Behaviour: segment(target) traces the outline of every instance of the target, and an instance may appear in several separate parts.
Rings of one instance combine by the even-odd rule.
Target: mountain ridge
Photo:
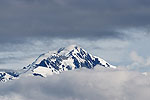
[[[17,71],[2,71],[0,69],[0,81],[4,81],[3,82],[10,80],[18,79],[19,76],[24,74],[27,73],[33,76],[37,76],[46,77],[50,75],[57,74],[59,74],[65,71],[77,69],[84,67],[89,69],[93,69],[96,65],[99,65],[106,68],[115,68],[117,67],[110,64],[101,58],[99,57],[93,56],[86,51],[80,47],[76,45],[69,45],[71,46],[60,48],[59,50],[55,51],[50,51],[46,53],[41,54],[35,61],[27,66]]]

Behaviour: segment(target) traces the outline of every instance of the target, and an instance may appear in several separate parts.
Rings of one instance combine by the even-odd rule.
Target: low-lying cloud
[[[57,75],[50,76],[46,78],[34,77],[22,77],[21,79],[5,83],[5,84],[0,83],[0,99],[7,100],[43,100],[95,100],[149,100],[150,96],[149,94],[150,92],[150,77],[148,76],[142,75],[141,73],[130,71],[123,69],[119,69],[115,70],[111,69],[105,69],[97,67],[93,70],[83,69],[65,72],[61,74]]]

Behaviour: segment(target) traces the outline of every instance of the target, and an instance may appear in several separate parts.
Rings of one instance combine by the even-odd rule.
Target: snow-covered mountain
[[[61,48],[57,51],[52,52],[50,51],[46,53],[40,55],[33,63],[28,65],[28,66],[23,68],[23,69],[17,71],[9,70],[0,70],[0,81],[4,81],[16,79],[21,75],[26,73],[27,74],[34,76],[37,76],[46,77],[49,75],[58,74],[65,71],[77,69],[84,67],[89,69],[93,69],[96,65],[101,65],[102,67],[109,68],[116,68],[116,67],[110,64],[104,60],[98,57],[94,56],[93,56],[86,51],[80,47],[75,45],[70,45],[72,46]]]
[[[1,82],[5,82],[9,80],[11,80],[18,79],[19,78],[19,74],[18,71],[13,70],[1,69],[0,70],[0,80]]]

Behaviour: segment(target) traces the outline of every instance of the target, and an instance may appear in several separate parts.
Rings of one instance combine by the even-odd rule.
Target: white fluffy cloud
[[[143,64],[145,62],[143,57],[139,56],[135,51],[132,51],[130,55],[131,59],[135,62]]]
[[[132,63],[127,66],[129,69],[135,69],[141,71],[149,71],[150,63],[150,58],[148,57],[146,58],[139,55],[136,51],[132,51],[130,54],[130,57],[132,61]]]
[[[0,83],[0,100],[149,100],[150,96],[149,94],[150,92],[150,80],[149,75],[145,76],[137,72],[130,71],[123,69],[117,69],[117,70],[101,68],[98,67],[92,70],[84,69],[65,72],[61,74],[57,75],[50,76],[46,78],[34,77],[22,77],[21,79],[9,82],[5,84]]]

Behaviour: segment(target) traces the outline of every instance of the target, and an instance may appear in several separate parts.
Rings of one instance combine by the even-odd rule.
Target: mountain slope
[[[58,74],[64,71],[72,70],[77,69],[84,67],[89,69],[93,69],[96,65],[101,65],[102,67],[109,68],[115,68],[117,67],[113,66],[104,60],[98,57],[94,56],[93,56],[86,51],[80,47],[75,45],[70,45],[72,46],[61,48],[57,51],[53,52],[50,51],[46,53],[42,54],[31,64],[26,67],[25,67],[17,72],[18,77],[22,74],[27,73],[31,75],[36,76],[47,77],[49,75]],[[13,77],[15,77],[11,79],[15,79],[17,77],[11,76]],[[1,77],[3,77],[2,74]],[[9,81],[9,78],[8,79]]]
[[[18,79],[19,75],[19,73],[17,71],[13,70],[0,69],[0,81],[3,82],[8,82],[6,81],[11,80]]]
[[[50,52],[40,55],[32,64],[25,68],[23,69],[30,69],[32,71],[33,75],[37,76],[37,75],[41,76],[46,77],[47,75],[58,74],[64,71],[77,69],[80,68],[85,67],[91,69],[95,67],[96,65],[100,65],[106,68],[114,68],[116,67],[109,64],[109,63],[102,59],[98,57],[94,56],[93,56],[87,52],[83,49],[75,45],[71,45],[71,46],[65,48],[61,48],[57,51],[53,53]]]

